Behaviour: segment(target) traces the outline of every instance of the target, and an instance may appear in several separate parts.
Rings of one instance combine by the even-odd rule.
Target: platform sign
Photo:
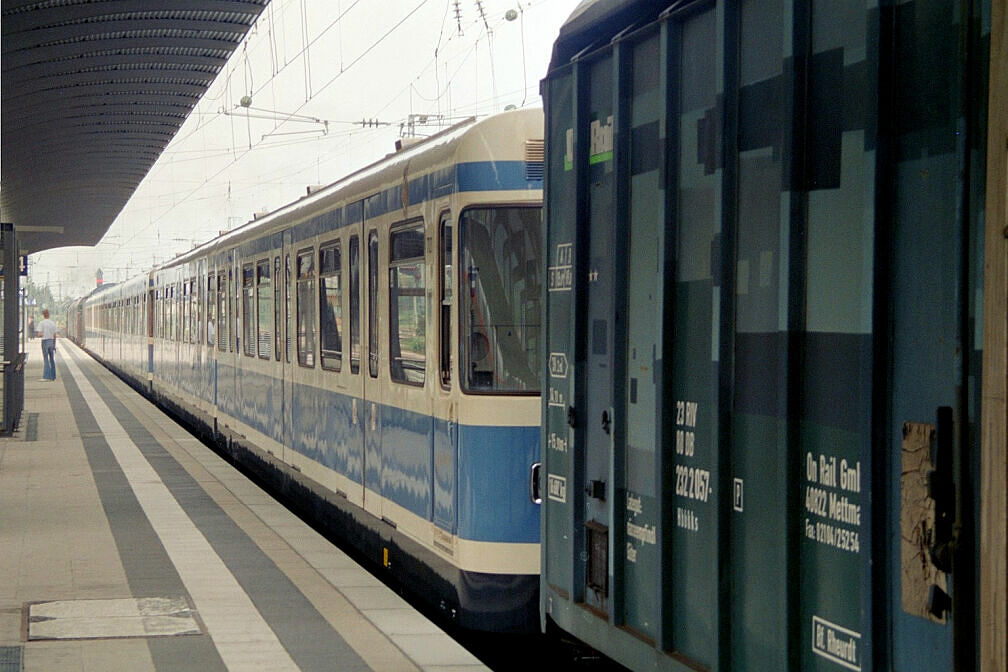
[[[18,258],[18,276],[28,276],[28,255],[20,255]],[[0,277],[4,277],[4,265],[0,262]]]

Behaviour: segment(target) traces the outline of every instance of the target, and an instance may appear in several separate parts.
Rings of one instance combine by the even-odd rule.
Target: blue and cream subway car
[[[458,125],[409,147],[174,259],[113,295],[107,291],[85,300],[85,321],[92,305],[114,300],[113,313],[130,306],[149,308],[147,371],[135,369],[134,347],[91,346],[99,330],[88,327],[86,345],[98,356],[225,443],[239,462],[268,477],[331,527],[339,530],[402,581],[468,628],[508,631],[537,629],[540,510],[530,478],[539,458],[541,341],[543,116],[541,110],[520,110]],[[127,324],[118,318],[102,323],[125,340]]]
[[[1005,670],[1004,485],[1005,288],[985,285],[984,272],[1005,267],[1005,212],[986,208],[1005,199],[1005,4],[983,0],[818,1],[764,0],[587,0],[561,29],[542,89],[546,113],[545,253],[547,270],[542,450],[544,471],[542,618],[636,670],[883,671]],[[1003,657],[981,661],[981,630]],[[998,531],[981,536],[981,519]]]

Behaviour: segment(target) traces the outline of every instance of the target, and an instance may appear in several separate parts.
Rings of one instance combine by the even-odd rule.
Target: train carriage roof
[[[655,2],[651,0],[585,0],[574,11],[561,28],[555,43],[550,65],[550,70],[564,66],[579,53],[590,47],[599,47],[609,42],[618,34],[635,25],[642,25],[655,21],[666,9],[683,2],[679,1]]]

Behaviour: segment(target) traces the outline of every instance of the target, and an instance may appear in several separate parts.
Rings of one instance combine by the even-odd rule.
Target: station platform
[[[38,340],[28,343],[23,417],[14,436],[0,438],[0,672],[83,671],[356,670],[459,672],[486,669],[481,662],[336,547],[65,338],[57,340],[57,381],[43,381]]]

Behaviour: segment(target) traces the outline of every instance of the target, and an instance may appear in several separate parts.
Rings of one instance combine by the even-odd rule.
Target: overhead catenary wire
[[[445,56],[444,44],[460,38],[450,34],[445,41],[445,29],[452,3],[446,0],[436,48],[430,60],[418,69],[418,74],[376,112],[379,117],[405,94],[435,105],[438,112],[431,117],[452,116],[456,112],[476,111],[489,105],[496,106],[513,91],[519,91],[524,105],[531,87],[527,85],[501,93],[497,89],[495,80],[491,82],[493,90],[489,97],[478,95],[456,111],[452,106],[450,99],[452,87],[460,74],[478,53],[479,40],[486,39],[492,53],[493,47],[487,35],[492,34],[494,24],[485,12],[480,18],[470,17],[469,25],[479,25],[483,30],[469,34],[476,38],[464,51]],[[166,219],[180,205],[188,201],[204,200],[197,195],[200,189],[210,184],[226,171],[247,157],[251,152],[335,140],[343,142],[351,136],[363,141],[367,136],[360,121],[338,120],[330,123],[344,125],[346,129],[323,136],[304,137],[299,131],[279,132],[275,129],[306,115],[297,114],[308,102],[333,85],[346,72],[356,67],[429,1],[422,0],[386,31],[348,61],[344,61],[341,38],[340,43],[339,71],[315,89],[306,78],[306,101],[293,112],[271,119],[277,122],[273,132],[267,133],[250,142],[246,150],[232,144],[230,162],[216,171],[212,171],[192,189],[174,192],[169,209],[159,213],[143,230],[155,226]],[[306,59],[311,46],[336,27],[342,32],[342,19],[355,8],[360,0],[355,0],[346,7],[341,2],[337,6],[338,16],[317,35],[308,41],[302,25],[302,39],[297,53],[290,55],[275,47],[282,34],[277,36],[276,23],[282,19],[284,6],[295,12],[299,5],[290,0],[283,3],[272,2],[266,18],[270,23],[269,28],[262,31],[266,38],[259,43],[259,49],[269,48],[270,76],[256,83],[248,83],[244,89],[256,95],[273,86],[282,72],[300,58]],[[195,129],[175,141],[166,153],[183,151],[180,146],[185,139],[206,128],[218,116],[230,116],[235,105],[220,106],[216,113],[201,112]],[[424,93],[420,76],[432,66],[434,70],[435,85],[432,98]],[[523,77],[527,74],[525,62],[524,10],[536,3],[520,3]],[[295,163],[286,162],[275,169],[280,173],[302,171]],[[207,104],[231,96],[231,87],[227,85],[226,90],[203,102]],[[248,54],[253,47],[251,43],[245,45],[244,57],[233,70],[239,67],[248,68]],[[316,157],[311,157],[311,164],[317,172],[320,160]],[[130,242],[145,233],[138,229],[130,237]],[[235,195],[246,190],[236,182]],[[272,184],[295,183],[287,180],[272,180]],[[463,21],[460,13],[457,23],[461,35]],[[383,120],[384,124],[393,125],[402,120]],[[203,149],[203,156],[221,156]],[[246,120],[257,118],[250,109]],[[284,54],[284,64],[280,65],[279,54]],[[191,160],[179,156],[179,162],[187,162]],[[490,76],[495,77],[492,64]],[[446,72],[441,73],[442,62]],[[202,144],[207,143],[205,134]]]
[[[302,43],[302,59],[305,81],[305,101],[310,100],[312,96],[311,75],[311,62],[308,41],[308,24],[306,0],[301,0],[301,21]]]
[[[455,70],[449,77],[446,69],[446,84],[442,88],[440,84],[440,70],[439,66],[440,50],[443,41],[445,20],[452,4],[458,5],[457,0],[448,0],[439,35],[434,57],[418,73],[414,79],[418,79],[427,68],[433,63],[436,82],[434,97],[425,96],[417,91],[419,97],[429,102],[435,102],[438,106],[437,113],[441,113],[440,104],[440,99],[448,97],[453,80],[465,64],[477,50],[478,40],[466,51]],[[272,84],[278,74],[298,57],[304,53],[305,49],[313,45],[335,26],[341,25],[341,21],[361,0],[356,0],[345,10],[339,8],[337,17],[331,22],[314,38],[306,44],[280,68],[275,68],[272,76],[258,88],[252,91],[251,96],[257,96],[265,86]],[[523,6],[519,3],[522,19],[522,32],[521,37],[522,43],[523,79],[526,73],[524,41],[524,10],[543,3],[547,0],[542,0],[538,2],[528,2]],[[275,3],[271,3],[269,16],[267,17],[272,27],[268,30],[271,52],[276,39],[274,26],[275,22],[273,11]],[[171,151],[173,146],[182,142],[200,129],[194,129],[181,138],[176,138],[165,152]],[[378,112],[384,111],[400,94],[409,92],[410,85],[406,85],[397,95],[392,97]],[[384,37],[378,39],[355,60],[352,65],[374,48],[386,37],[388,33]],[[494,30],[484,13],[481,19],[485,29],[490,33]],[[340,40],[341,49],[340,62],[341,60],[340,75],[351,66],[342,65],[342,40]],[[493,102],[500,97],[495,93],[489,100]],[[421,6],[426,3],[422,2],[406,18],[412,15]],[[527,95],[528,87],[526,87],[522,105],[524,105]],[[228,113],[222,108],[216,113],[222,115]],[[335,77],[326,84],[327,88],[336,78]],[[497,81],[493,81],[494,89]],[[272,55],[270,62],[274,62]],[[220,99],[219,95],[213,99]],[[315,93],[321,93],[321,89]]]
[[[327,88],[341,75],[358,63],[394,32],[430,0],[421,0],[414,8],[384,33],[352,61],[339,73],[320,88],[317,93]],[[138,235],[159,222],[171,212],[179,204],[175,203],[160,216],[156,218],[146,226],[137,229],[126,243],[131,242]],[[226,165],[222,167],[203,183],[204,184],[217,177],[252,150],[252,145],[235,156],[233,160]],[[304,102],[291,114],[297,114],[308,101]],[[189,193],[195,193],[200,187],[198,186]],[[333,23],[324,30],[329,31]],[[356,0],[350,9],[360,1]],[[315,41],[313,39],[306,47]],[[285,122],[280,122],[279,127]]]

